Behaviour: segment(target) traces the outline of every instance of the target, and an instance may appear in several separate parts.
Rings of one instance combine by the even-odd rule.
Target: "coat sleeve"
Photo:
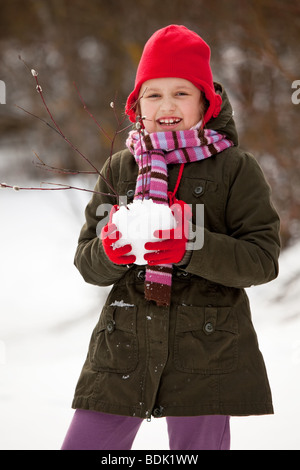
[[[118,265],[111,262],[104,252],[101,240],[99,237],[102,227],[107,223],[110,210],[114,204],[118,202],[116,198],[106,194],[112,192],[103,179],[99,177],[94,190],[95,192],[87,206],[85,212],[85,223],[82,228],[79,236],[78,245],[75,256],[74,263],[86,282],[92,284],[102,286],[107,286],[112,284],[122,277],[128,270],[128,266]],[[116,154],[112,159],[108,179],[113,188],[117,188],[120,160],[120,155]],[[102,169],[101,174],[107,176],[108,160]]]
[[[271,202],[270,195],[270,188],[264,177],[263,172],[253,156],[246,153],[236,160],[235,165],[231,162],[228,174],[228,185],[229,189],[224,210],[227,233],[216,233],[204,228],[204,240],[203,247],[192,252],[189,264],[186,268],[188,272],[198,275],[210,281],[230,287],[244,288],[269,282],[278,276],[278,260],[280,249],[279,224],[279,217]]]

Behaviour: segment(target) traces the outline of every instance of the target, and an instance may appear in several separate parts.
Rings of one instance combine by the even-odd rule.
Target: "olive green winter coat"
[[[113,285],[92,335],[88,352],[75,392],[73,407],[145,418],[151,416],[183,416],[217,414],[236,415],[273,414],[271,394],[264,363],[252,323],[248,299],[244,288],[270,281],[278,275],[279,237],[279,218],[270,201],[270,189],[255,158],[239,148],[232,110],[225,91],[221,89],[223,103],[220,115],[209,122],[208,127],[226,134],[236,145],[211,158],[185,165],[177,197],[193,205],[194,221],[196,204],[204,204],[204,243],[202,248],[193,251],[186,267],[174,267],[171,307],[160,307],[144,299],[144,266],[116,266],[106,257],[97,234],[104,214],[102,203],[113,204],[117,202],[113,197],[94,194],[86,209],[86,222],[81,231],[75,259],[75,263],[86,282],[101,286]],[[134,158],[127,149],[113,155],[109,177],[111,184],[120,194],[132,199],[138,170]],[[170,191],[175,186],[180,165],[168,165]],[[111,191],[100,177],[94,190],[107,193]]]

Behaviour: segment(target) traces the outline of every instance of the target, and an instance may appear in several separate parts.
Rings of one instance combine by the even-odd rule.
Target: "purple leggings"
[[[85,410],[77,409],[75,413],[64,441],[61,450],[130,450],[139,428],[143,421],[141,418],[115,415],[102,413],[89,410]],[[230,438],[229,417],[218,415],[204,415],[206,416],[184,417],[166,417],[168,431],[170,450],[230,450]]]

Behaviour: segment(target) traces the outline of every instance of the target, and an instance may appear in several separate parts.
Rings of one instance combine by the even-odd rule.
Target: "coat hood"
[[[210,119],[208,123],[206,124],[206,128],[215,130],[226,135],[233,142],[236,147],[238,144],[238,135],[233,117],[233,109],[230,102],[226,92],[223,86],[219,83],[214,82],[215,90],[222,98],[222,103],[221,110],[218,116],[215,118]]]

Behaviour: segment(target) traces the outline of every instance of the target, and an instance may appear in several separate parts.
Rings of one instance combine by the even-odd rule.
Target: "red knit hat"
[[[199,89],[205,93],[206,98],[209,102],[209,106],[204,118],[205,123],[209,121],[211,117],[217,117],[220,112],[222,100],[220,95],[216,94],[214,88],[212,73],[210,66],[210,48],[202,38],[194,32],[181,25],[170,25],[155,32],[146,43],[138,66],[135,83],[135,87],[132,93],[128,97],[125,110],[132,122],[135,122],[135,103],[137,102],[141,85],[146,81],[154,78],[171,77],[182,78],[190,81]]]

